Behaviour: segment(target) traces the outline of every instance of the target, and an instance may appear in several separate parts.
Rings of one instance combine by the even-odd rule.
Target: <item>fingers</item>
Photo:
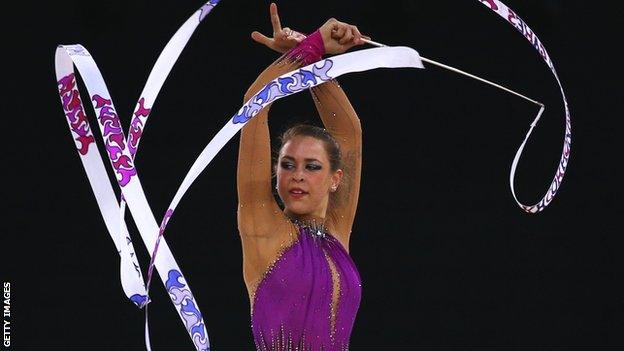
[[[285,34],[284,39],[288,41],[298,43],[302,41],[302,40],[306,38],[306,36],[301,33],[298,32],[293,30],[288,27],[284,27],[281,31]]]
[[[354,41],[356,45],[360,45],[365,43],[362,41],[362,37],[363,38],[370,40],[370,38],[362,35],[359,30],[356,26],[354,26],[352,27],[354,34]]]
[[[293,32],[293,30],[288,27],[284,27],[280,33],[280,36],[281,34],[282,38],[287,39],[292,36]]]
[[[343,37],[347,28],[346,27],[344,24],[337,22],[336,23],[335,21],[334,26],[332,29],[332,38],[339,40]]]
[[[332,39],[336,40],[342,45],[351,44],[355,45],[359,45],[364,44],[362,37],[370,39],[370,38],[363,36],[357,27],[349,24],[336,21],[332,30]]]
[[[270,8],[270,16],[274,34],[277,33],[281,32],[282,29],[278,13],[277,6],[275,3],[271,3]]]
[[[292,31],[291,35],[290,36],[298,42],[300,42],[307,37],[303,34],[296,31]]]
[[[251,34],[252,39],[257,42],[261,44],[269,46],[270,42],[271,44],[271,39],[257,31],[253,31]]]
[[[352,28],[349,26],[345,28],[344,35],[339,39],[339,43],[342,45],[344,45],[348,43],[351,43],[354,38],[354,36]]]
[[[290,32],[290,36],[297,40],[302,40],[306,38],[306,35],[302,33],[300,33],[295,30],[294,30]]]

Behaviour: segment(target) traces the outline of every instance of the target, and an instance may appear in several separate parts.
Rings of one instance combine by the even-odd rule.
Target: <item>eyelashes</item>
[[[310,163],[305,165],[305,169],[309,171],[317,171],[322,170],[323,167],[321,165],[313,163]],[[285,161],[281,161],[283,162],[280,162],[280,167],[285,170],[293,170],[296,168],[294,163]]]
[[[306,167],[306,169],[313,171],[317,171],[322,169],[322,166],[321,166],[317,164],[307,164]]]
[[[289,162],[280,162],[280,166],[281,168],[286,170],[290,170],[294,169],[294,164]]]

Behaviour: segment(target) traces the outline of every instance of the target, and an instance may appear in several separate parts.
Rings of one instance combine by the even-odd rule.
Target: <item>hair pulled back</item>
[[[341,161],[342,157],[340,147],[335,138],[325,129],[320,127],[307,124],[298,124],[287,129],[279,138],[280,142],[279,150],[281,150],[286,143],[292,139],[299,136],[306,136],[314,138],[323,142],[324,149],[327,153],[330,164],[331,171],[334,172],[341,168]]]

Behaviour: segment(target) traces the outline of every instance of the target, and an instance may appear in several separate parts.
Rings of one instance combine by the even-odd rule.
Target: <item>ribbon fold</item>
[[[89,52],[81,45],[58,45],[55,56],[56,75],[61,103],[75,144],[108,231],[120,256],[120,277],[124,293],[137,306],[145,308],[146,318],[145,336],[147,349],[151,350],[147,313],[150,286],[154,267],[163,283],[197,350],[211,350],[203,317],[188,284],[163,237],[168,223],[185,193],[218,153],[251,118],[272,102],[308,89],[345,74],[380,68],[424,68],[418,52],[409,47],[386,47],[366,49],[335,56],[289,72],[268,83],[236,112],[206,146],[190,168],[167,209],[159,226],[150,208],[134,164],[140,141],[154,102],[174,64],[198,25],[220,0],[211,0],[198,9],[177,31],[162,51],[149,76],[132,115],[128,137],[124,135],[119,118],[101,74]],[[566,126],[562,156],[555,176],[546,194],[538,203],[528,206],[518,202],[514,188],[515,171],[524,147],[543,111],[542,107],[516,154],[511,166],[510,185],[514,199],[523,210],[530,213],[542,211],[553,199],[561,183],[568,163],[571,140],[570,113],[563,89],[547,51],[532,30],[509,8],[497,0],[478,0],[504,18],[524,35],[537,50],[551,70],[559,85],[564,102]],[[117,178],[117,184],[121,190],[121,197],[118,201],[108,178],[103,159],[95,146],[95,138],[91,130],[78,90],[74,65],[82,77],[91,101],[104,142],[107,157]],[[147,280],[145,285],[124,217],[127,205],[146,247],[152,248]]]

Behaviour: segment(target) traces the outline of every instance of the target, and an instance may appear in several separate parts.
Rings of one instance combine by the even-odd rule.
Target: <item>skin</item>
[[[285,206],[284,213],[291,218],[296,218],[304,220],[319,219],[324,219],[327,212],[330,193],[336,191],[343,176],[343,170],[331,171],[328,156],[322,141],[311,137],[295,137],[287,142],[280,151],[276,168],[278,193]],[[362,35],[356,26],[330,18],[319,29],[324,45],[327,54],[338,54],[343,53],[355,46],[365,44],[362,38],[371,39]],[[252,32],[251,37],[255,41],[281,53],[287,52],[303,40],[306,36],[287,27],[282,28],[276,3],[270,3],[270,17],[274,36],[269,37],[257,31]],[[297,194],[301,190],[303,194]]]
[[[339,21],[334,18],[329,18],[319,29],[324,43],[326,54],[338,54],[343,53],[355,46],[366,44],[362,39],[371,39],[370,37],[362,35],[357,27],[353,25]],[[273,31],[273,37],[269,37],[257,31],[252,32],[251,36],[253,40],[270,48],[280,53],[284,53],[293,48],[306,37],[306,36],[287,27],[282,28],[276,3],[271,3],[270,8],[270,15]]]
[[[271,191],[271,172],[264,160],[270,159],[270,137],[268,127],[268,109],[262,111],[242,129],[237,177],[238,199],[237,221],[243,249],[243,276],[248,290],[253,312],[253,296],[258,283],[281,251],[296,239],[296,227],[287,217],[304,220],[319,219],[348,252],[350,235],[357,205],[361,172],[361,124],[348,99],[337,84],[331,83],[312,92],[318,97],[316,106],[323,123],[329,131],[335,134],[344,154],[344,170],[332,170],[324,142],[311,137],[297,136],[287,141],[279,153],[276,168],[278,194],[285,204],[285,208],[280,208]],[[362,43],[361,35],[355,26],[330,19],[319,29],[327,54],[340,53]],[[281,26],[276,5],[271,4],[270,9],[273,37],[268,37],[256,31],[250,35],[255,41],[281,53],[291,49],[304,39],[303,35]],[[277,61],[263,72],[244,95],[244,101],[250,99],[268,80],[298,67],[298,62]],[[335,185],[337,189],[336,194],[331,194]]]
[[[330,162],[323,141],[307,136],[297,136],[286,142],[280,151],[276,168],[278,193],[285,206],[284,212],[287,216],[304,220],[320,219],[324,218],[328,207],[330,193],[336,191],[343,176],[343,170],[331,171]]]

